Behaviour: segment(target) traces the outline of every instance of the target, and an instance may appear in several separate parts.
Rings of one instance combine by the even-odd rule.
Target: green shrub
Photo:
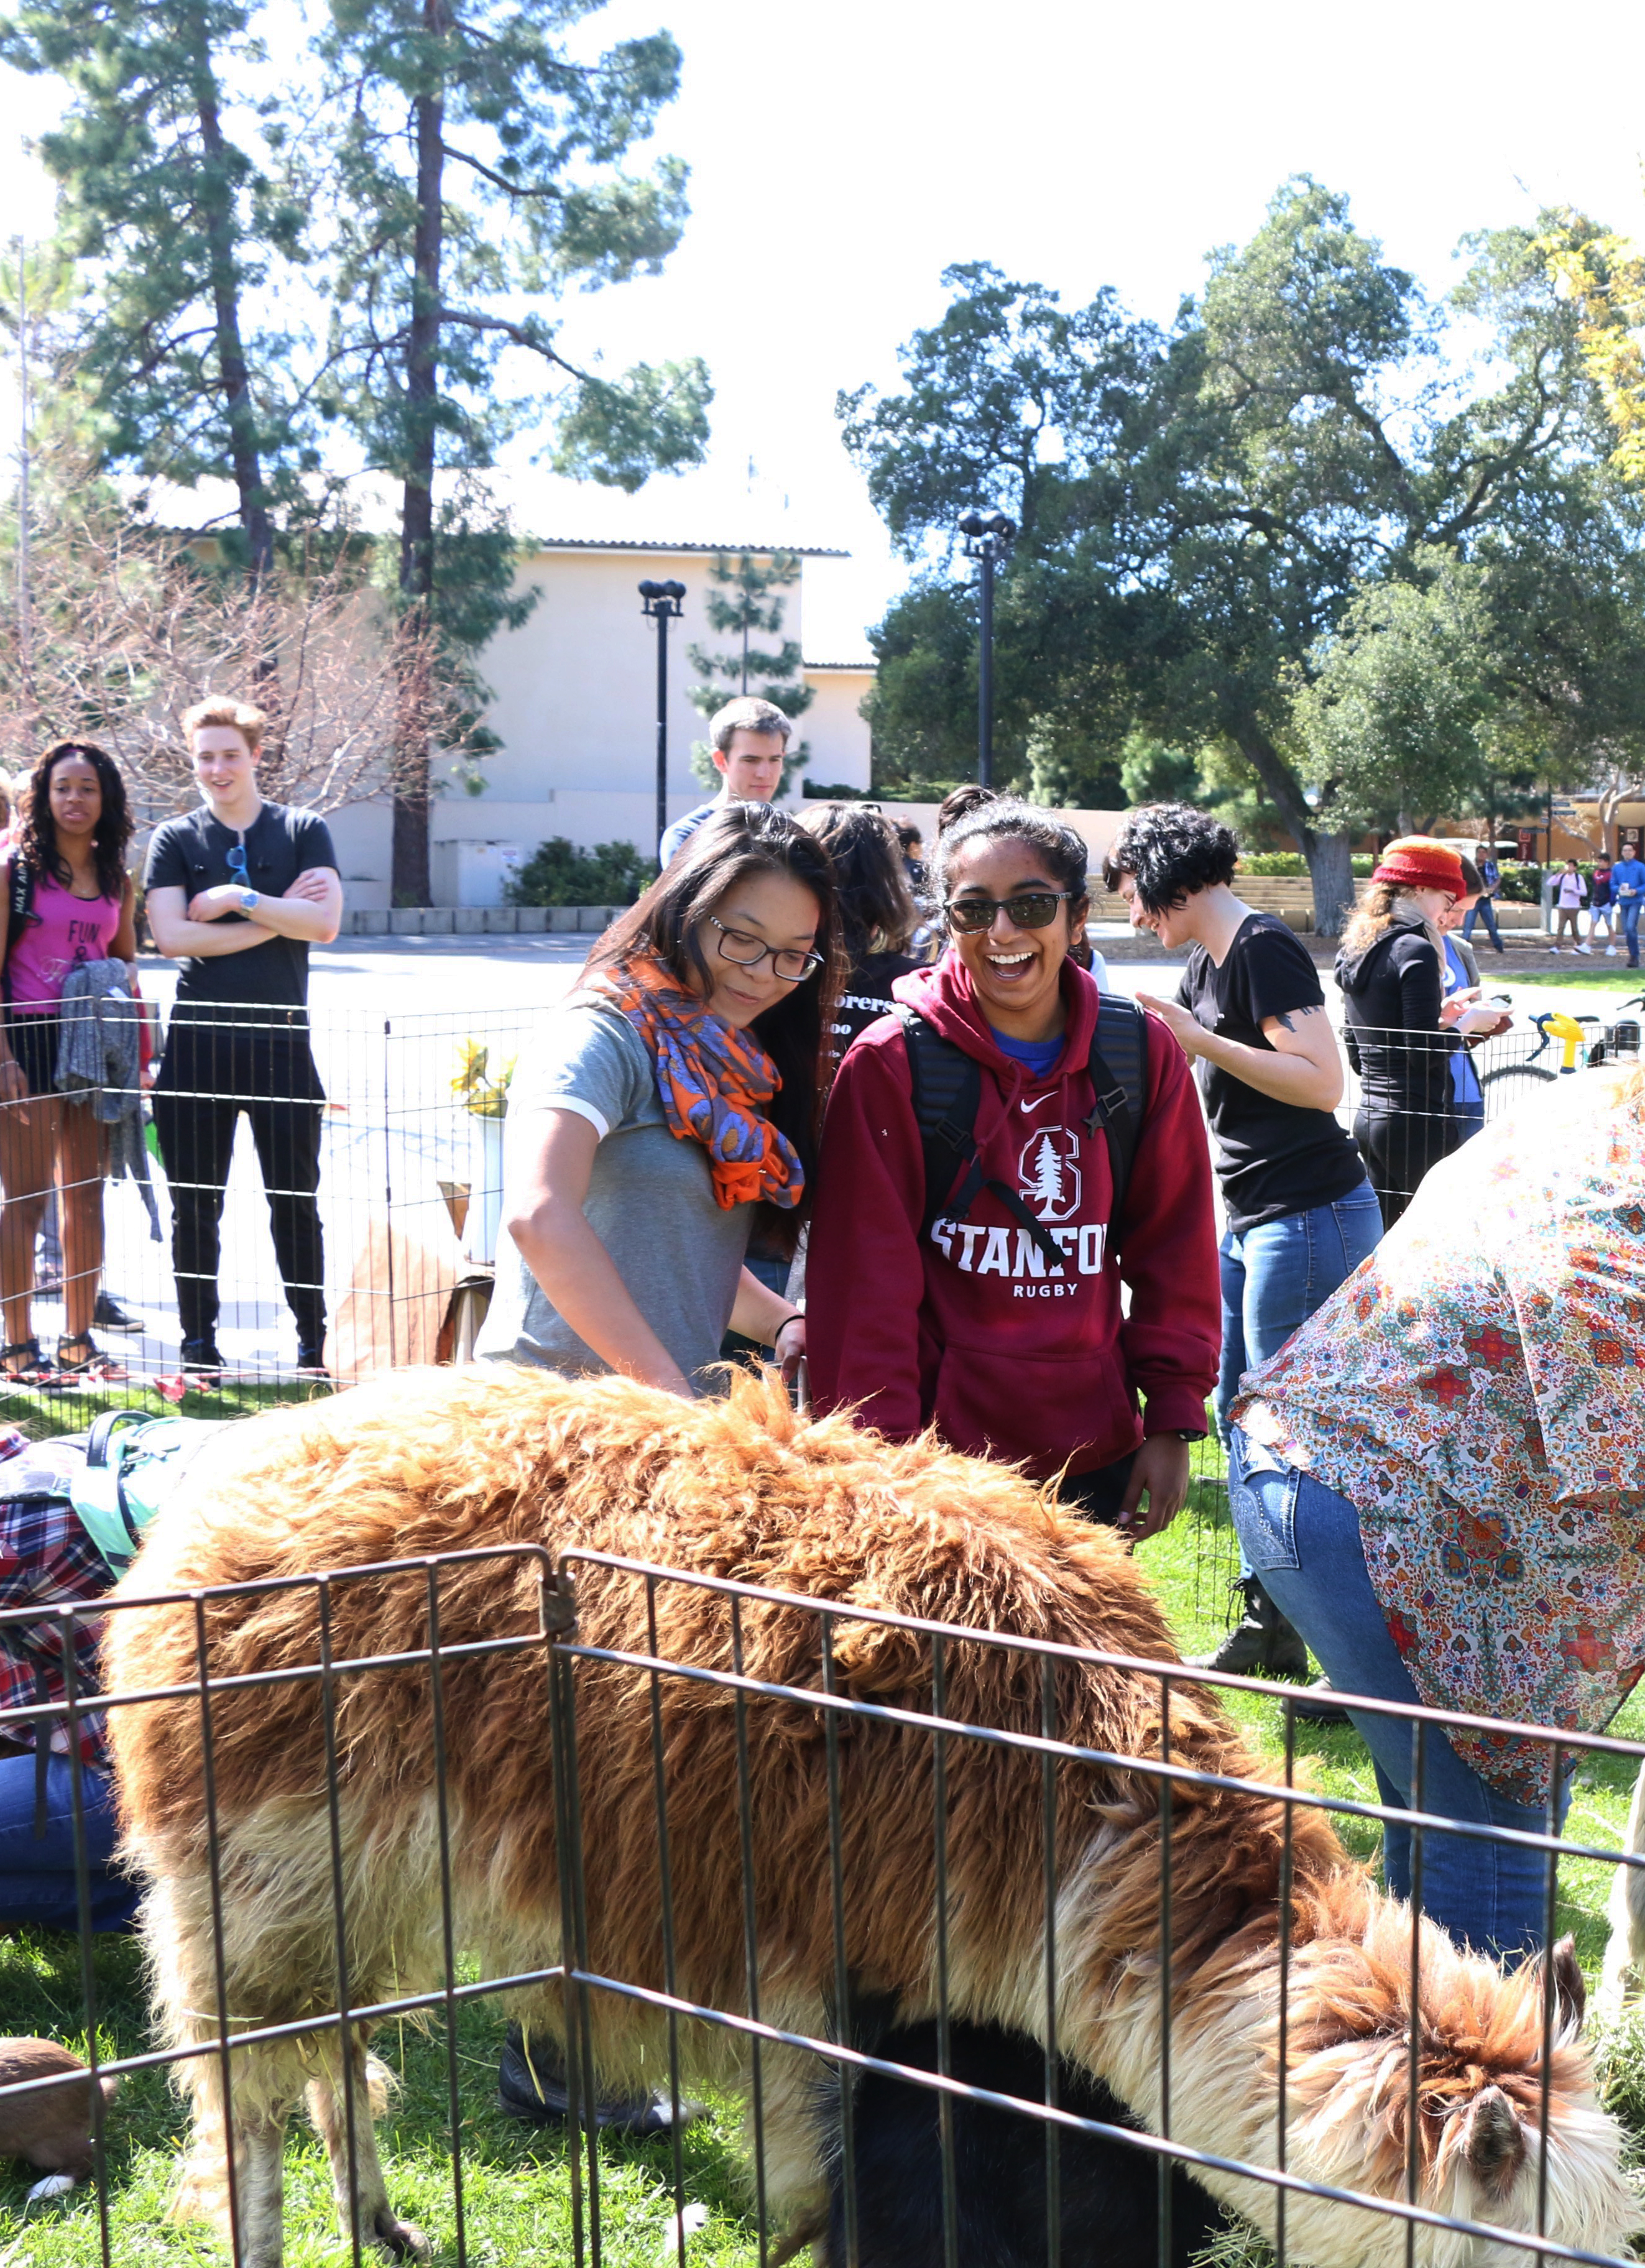
[[[1543,880],[1543,868],[1538,865],[1524,862],[1502,861],[1500,865],[1501,882],[1500,895],[1503,902],[1539,903]]]
[[[578,849],[568,837],[553,837],[543,843],[508,883],[505,902],[517,906],[626,905],[634,902],[653,878],[653,860],[625,841],[596,844],[591,851]]]
[[[1256,876],[1306,878],[1309,871],[1306,859],[1300,852],[1270,851],[1242,855],[1239,864],[1239,873]],[[1368,878],[1376,861],[1372,854],[1354,854],[1351,861],[1353,875],[1360,879]]]

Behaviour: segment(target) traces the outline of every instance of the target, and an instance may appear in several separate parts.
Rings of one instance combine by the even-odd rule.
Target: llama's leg
[[[1609,1936],[1604,1959],[1597,2007],[1605,2017],[1613,2021],[1621,2015],[1626,2000],[1645,1978],[1645,1869],[1619,1866],[1614,1868],[1608,1902]],[[1622,1846],[1625,1854],[1645,1857],[1645,1768],[1643,1764],[1635,1786]]]
[[[262,2119],[244,2125],[235,2117],[235,2203],[240,2230],[235,2268],[281,2268],[283,2258],[283,2190],[284,2120]]]
[[[362,2039],[350,2033],[346,2051],[350,2062],[347,2088],[336,2042],[328,2043],[321,2073],[308,2088],[309,2109],[328,2150],[341,2232],[346,2241],[351,2234],[351,2197],[357,2203],[361,2242],[378,2244],[390,2257],[426,2259],[432,2251],[427,2238],[415,2226],[399,2218],[391,2207],[377,2149],[375,2121],[384,2106],[385,2089],[380,2073],[373,2079]]]

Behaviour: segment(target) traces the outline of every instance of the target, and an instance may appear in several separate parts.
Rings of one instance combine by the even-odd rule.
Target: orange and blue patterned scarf
[[[721,1209],[763,1200],[786,1209],[799,1204],[804,1191],[804,1168],[793,1145],[763,1113],[782,1083],[774,1064],[751,1036],[714,1015],[654,959],[638,960],[599,972],[589,987],[605,995],[639,1034],[653,1058],[658,1093],[669,1130],[676,1138],[699,1141],[707,1151],[716,1200]]]

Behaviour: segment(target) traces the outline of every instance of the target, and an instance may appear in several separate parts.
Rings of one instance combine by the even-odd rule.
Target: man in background
[[[1638,842],[1631,841],[1624,843],[1622,853],[1612,865],[1610,880],[1612,895],[1622,920],[1629,968],[1639,968],[1639,928],[1641,909],[1645,904],[1645,862],[1640,858]]]
[[[323,1094],[310,1052],[306,1005],[309,945],[331,943],[340,930],[343,893],[327,824],[315,812],[263,800],[256,782],[264,712],[231,699],[207,699],[182,718],[203,803],[195,812],[158,827],[149,845],[145,880],[147,917],[159,951],[183,963],[152,1109],[173,1202],[173,1258],[183,1341],[182,1367],[204,1384],[224,1366],[215,1337],[219,1309],[220,1222],[239,1115],[247,1115],[264,1183],[277,1258],[298,1333],[299,1369],[324,1372],[323,1248],[317,1199]]]
[[[713,813],[734,802],[771,802],[780,788],[792,720],[771,703],[755,696],[740,696],[725,704],[710,720],[709,732],[712,762],[723,783],[719,795],[677,820],[664,834],[660,850],[660,865],[665,869],[680,848]]]
[[[1495,901],[1501,888],[1501,870],[1492,845],[1479,843],[1476,846],[1475,860],[1481,882],[1481,889],[1476,901],[1466,914],[1462,931],[1463,939],[1471,941],[1476,917],[1483,917],[1491,942],[1500,955],[1506,953],[1495,913]]]

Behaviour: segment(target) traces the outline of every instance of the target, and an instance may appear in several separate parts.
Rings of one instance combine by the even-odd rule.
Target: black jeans
[[[1135,1455],[1133,1451],[1109,1465],[1064,1477],[1058,1489],[1059,1501],[1095,1523],[1113,1526],[1118,1522],[1121,1503],[1130,1480]]]
[[[317,1202],[323,1094],[310,1054],[306,1020],[289,1024],[173,1021],[152,1104],[154,1120],[173,1203],[173,1262],[184,1341],[210,1341],[219,1312],[220,1222],[239,1115],[243,1108],[249,1121],[265,1188],[277,1261],[302,1345],[317,1346],[325,1331],[323,1244]]]

